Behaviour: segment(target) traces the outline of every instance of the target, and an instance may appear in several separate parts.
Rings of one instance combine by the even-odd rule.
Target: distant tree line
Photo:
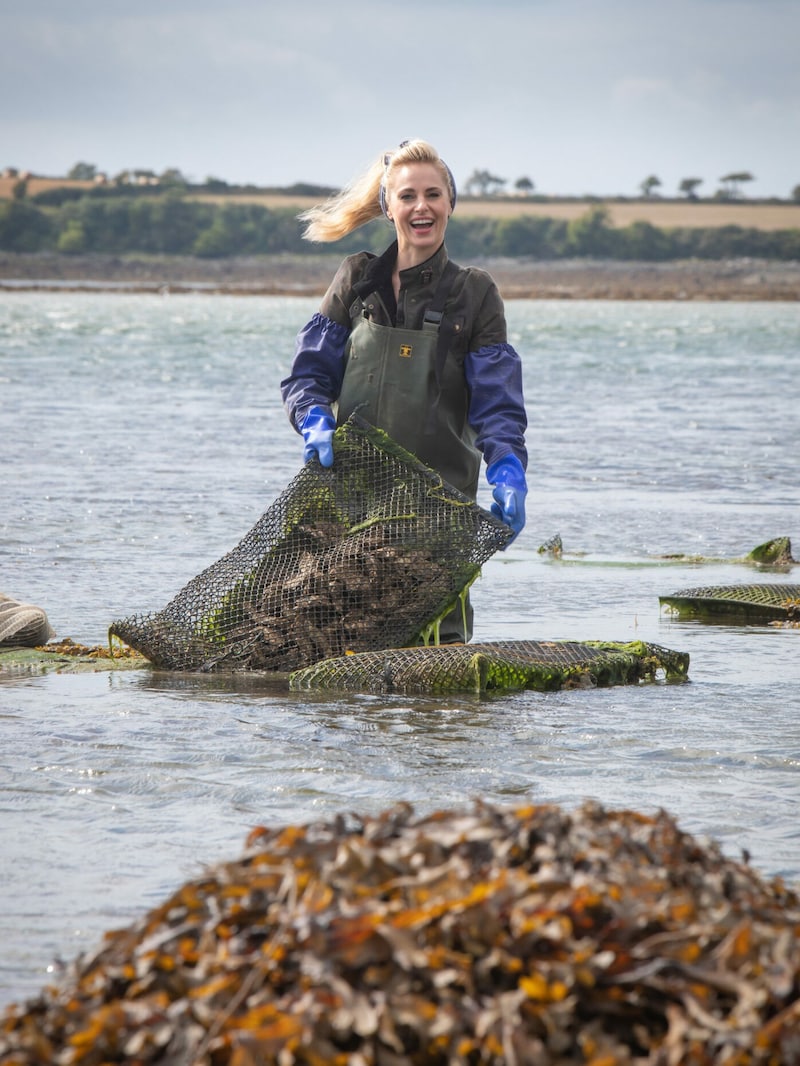
[[[725,201],[735,201],[741,198],[741,188],[743,184],[755,180],[754,175],[748,171],[737,171],[723,176],[719,179],[722,185],[714,194],[713,199]],[[703,183],[704,179],[695,177],[681,179],[678,188],[679,193],[691,201],[699,199],[697,189]],[[651,198],[658,195],[657,190],[663,185],[657,175],[650,175],[638,186],[645,198]],[[793,198],[796,198],[796,188],[793,192]]]
[[[194,183],[176,167],[169,167],[159,174],[152,170],[142,168],[126,169],[111,177],[100,171],[94,163],[78,162],[67,173],[65,180],[86,183],[96,183],[90,193],[100,195],[137,195],[148,192],[158,195],[167,190],[214,193],[284,193],[324,197],[339,190],[302,181],[289,187],[265,187],[252,184],[231,184],[217,177],[209,176],[201,183]],[[534,196],[536,185],[527,174],[512,183],[513,192],[508,192],[509,179],[494,174],[488,169],[477,168],[466,179],[461,189],[462,195],[483,198],[501,198],[509,195],[530,198]],[[720,185],[709,199],[727,201],[742,199],[742,187],[756,179],[750,171],[740,170],[719,177]],[[63,186],[35,196],[38,202],[56,204],[68,198],[77,198],[86,194],[86,190]],[[4,167],[2,177],[18,179],[14,189],[14,196],[21,199],[27,197],[27,184],[32,175],[28,172],[21,172],[15,167]],[[698,188],[706,179],[699,177],[685,177],[677,185],[678,194],[690,200],[699,200]],[[660,196],[663,183],[656,174],[651,174],[638,185],[639,190],[646,199]],[[800,202],[800,184],[791,190],[790,199]]]
[[[320,246],[303,241],[295,208],[272,209],[250,203],[195,201],[176,191],[164,193],[158,195],[62,197],[55,207],[50,193],[45,204],[21,197],[0,202],[0,251],[27,252],[189,255],[218,258],[243,255],[320,253]],[[544,260],[575,257],[654,261],[690,258],[750,257],[784,260],[800,260],[800,229],[769,231],[732,225],[706,228],[659,228],[641,220],[624,227],[612,227],[606,207],[593,205],[579,218],[569,221],[523,214],[506,218],[453,216],[448,228],[448,249],[455,260],[485,257],[524,257]],[[339,242],[332,251],[343,254],[363,248],[378,252],[387,244],[392,232],[385,221],[379,219]]]
[[[499,197],[508,195],[506,189],[509,180],[493,174],[488,169],[475,169],[466,181],[463,188],[464,195],[482,197]],[[735,171],[718,178],[721,184],[710,199],[721,201],[736,201],[742,198],[742,186],[756,179],[750,171]],[[678,193],[689,200],[699,200],[698,187],[704,183],[704,179],[699,177],[682,178],[678,186]],[[644,198],[649,199],[659,196],[663,183],[657,175],[651,174],[640,183],[639,189]],[[528,176],[522,176],[513,183],[514,195],[529,197],[534,196],[535,184]],[[791,197],[795,202],[800,201],[800,184],[792,189]]]

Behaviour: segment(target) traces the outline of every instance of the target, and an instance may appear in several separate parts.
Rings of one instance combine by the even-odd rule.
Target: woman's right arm
[[[291,424],[300,432],[308,408],[321,405],[329,410],[338,397],[344,373],[346,345],[350,330],[317,311],[297,335],[294,357],[290,374],[281,383],[281,396]]]
[[[360,274],[368,253],[359,253],[345,259],[340,266],[320,305],[320,309],[299,332],[296,339],[295,352],[290,373],[281,383],[281,394],[290,422],[300,432],[307,412],[312,406],[330,409],[339,396],[345,368],[345,350],[351,327],[349,310],[354,298],[352,283]]]

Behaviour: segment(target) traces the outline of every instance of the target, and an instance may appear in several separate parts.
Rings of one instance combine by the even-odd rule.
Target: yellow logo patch
[[[402,344],[399,349],[399,356],[405,358],[410,358],[412,355],[412,345],[406,344]]]

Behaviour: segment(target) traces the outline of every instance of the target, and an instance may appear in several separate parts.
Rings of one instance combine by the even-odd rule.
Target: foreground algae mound
[[[480,803],[470,808],[420,816],[403,804],[374,817],[342,816],[302,826],[252,830],[243,857],[208,870],[128,929],[111,933],[96,953],[78,960],[62,980],[23,1006],[8,1007],[0,1031],[0,1060],[5,1064],[145,1064],[399,1066],[403,1064],[526,1064],[790,1066],[800,1061],[800,899],[777,879],[768,883],[747,865],[688,835],[664,812],[652,816],[587,804],[571,813],[554,806],[503,808]]]

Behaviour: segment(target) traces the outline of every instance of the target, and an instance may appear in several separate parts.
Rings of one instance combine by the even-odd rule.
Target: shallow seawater
[[[766,877],[800,878],[800,630],[680,621],[661,610],[658,597],[689,587],[757,581],[799,582],[800,567],[760,572],[740,561],[753,547],[775,536],[790,535],[800,556],[797,473],[800,307],[786,304],[653,304],[514,301],[507,308],[512,338],[523,358],[530,425],[528,525],[516,544],[490,561],[473,591],[477,639],[649,640],[691,654],[688,683],[500,696],[417,697],[292,693],[262,679],[133,672],[17,677],[0,680],[0,721],[4,737],[0,797],[0,1003],[19,999],[41,988],[55,962],[95,946],[104,931],[126,924],[209,863],[238,855],[252,826],[318,819],[346,809],[373,813],[401,800],[426,810],[474,801],[579,803],[592,797],[611,807],[669,810],[689,832],[717,839],[732,858],[746,852]],[[305,299],[36,293],[0,294],[0,591],[44,606],[59,636],[101,644],[112,619],[161,608],[192,577],[235,545],[300,468],[301,448],[281,409],[278,384],[290,364],[294,334],[316,305]],[[563,559],[537,551],[556,532],[563,538]],[[716,561],[666,560],[674,552]]]

